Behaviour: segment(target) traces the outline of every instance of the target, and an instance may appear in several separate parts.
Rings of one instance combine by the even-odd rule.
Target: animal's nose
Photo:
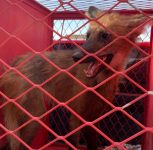
[[[72,56],[72,57],[75,62],[79,60],[86,55],[81,51],[77,51],[79,52],[75,52]]]

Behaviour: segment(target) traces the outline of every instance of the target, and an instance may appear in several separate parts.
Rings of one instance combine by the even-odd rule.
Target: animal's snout
[[[85,55],[82,51],[79,51],[75,52],[72,56],[73,60],[76,62],[85,56]]]

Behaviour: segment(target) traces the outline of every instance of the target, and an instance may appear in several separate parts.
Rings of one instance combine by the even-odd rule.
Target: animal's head
[[[103,48],[104,48],[98,55],[98,57],[102,59],[108,63],[111,64],[115,55],[120,52],[126,55],[128,54],[130,50],[132,46],[132,45],[126,41],[123,37],[132,31],[139,26],[146,20],[145,16],[140,14],[138,15],[126,15],[120,14],[116,12],[111,12],[107,13],[103,12],[97,8],[92,6],[91,6],[86,13],[87,17],[92,19],[90,22],[89,29],[86,35],[86,41],[82,47],[85,50],[90,53],[95,53],[99,50]],[[91,77],[96,75],[99,69],[98,68],[100,65],[97,63],[93,63],[94,62],[96,62],[94,58],[90,57],[83,62],[92,62],[92,63],[89,68],[92,68],[92,71],[90,70],[93,74],[90,74]],[[128,36],[129,39],[134,42],[139,34],[142,32],[143,28],[142,26],[141,28],[139,28]],[[85,53],[79,50],[73,56],[74,61],[77,61],[84,57]],[[105,49],[105,48],[104,47],[110,43],[112,42],[112,44]],[[122,37],[114,42],[113,42],[118,36]],[[97,66],[94,65],[96,64]]]

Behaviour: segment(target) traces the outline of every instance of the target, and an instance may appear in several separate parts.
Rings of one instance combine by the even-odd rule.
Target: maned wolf
[[[43,53],[43,55],[53,62],[62,69],[66,69],[74,63],[74,61],[80,61],[78,65],[70,70],[70,73],[82,82],[88,87],[93,87],[94,87],[112,75],[112,71],[106,68],[103,62],[108,64],[117,71],[122,71],[126,65],[127,59],[133,45],[125,39],[124,36],[147,20],[143,15],[124,15],[114,12],[110,12],[105,14],[95,7],[91,6],[86,14],[90,18],[97,18],[97,22],[92,20],[87,34],[87,38],[85,43],[82,47],[85,51],[78,50],[74,53],[73,51],[56,51]],[[44,99],[44,92],[41,92],[39,85],[58,100],[61,102],[65,102],[71,98],[77,93],[85,88],[79,85],[66,73],[64,71],[60,73],[51,80],[46,81],[58,71],[58,69],[52,66],[44,59],[40,55],[35,55],[31,60],[21,65],[18,70],[32,82],[35,86],[32,87],[32,85],[17,73],[13,69],[3,75],[0,80],[0,88],[6,96],[13,100],[3,108],[5,127],[12,131],[16,129],[29,119],[29,116],[25,115],[14,103],[14,99],[18,98],[16,102],[34,116],[37,117],[41,116],[46,110]],[[88,88],[82,95],[78,96],[75,100],[71,102],[67,105],[76,112],[84,119],[89,122],[94,120],[109,110],[109,105],[93,92],[92,88]],[[111,103],[114,97],[119,81],[119,76],[117,76],[104,84],[96,88],[95,91],[104,97]],[[18,136],[28,144],[30,144],[36,133],[39,128],[39,124],[34,121],[14,133]],[[87,144],[88,150],[97,150],[97,145],[96,134],[95,130],[88,126],[86,126],[83,131]],[[9,136],[8,138],[10,150],[22,150],[24,149],[20,142]],[[82,122],[74,115],[70,115],[69,125],[70,131],[81,125]],[[144,26],[141,26],[132,33],[128,35],[128,39],[134,43],[138,35],[142,32]],[[78,147],[80,132],[76,132],[68,139],[76,148]],[[16,67],[33,54],[29,54],[16,58],[12,64],[12,67]],[[108,43],[110,45],[96,55],[100,59],[97,59],[93,56],[91,56],[81,61],[87,51],[87,53],[92,54],[105,47]],[[116,36],[110,32],[110,30],[121,37],[115,40]],[[31,87],[32,91],[26,92]],[[4,99],[0,100],[4,102]],[[22,95],[25,91],[26,93]],[[46,82],[44,85],[43,82]]]

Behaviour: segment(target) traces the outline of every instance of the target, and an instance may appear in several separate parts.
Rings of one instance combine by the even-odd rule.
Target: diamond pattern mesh
[[[135,2],[131,2],[127,0],[121,1],[104,2],[104,7],[106,14],[110,11],[127,9],[127,15],[129,15],[132,9],[136,13],[144,15],[148,20],[132,30],[125,35],[119,35],[112,31],[104,24],[90,18],[86,16],[82,10],[86,10],[88,5],[92,5],[92,2],[86,2],[74,0],[66,1],[58,0],[54,2],[42,0],[36,0],[45,6],[40,6],[36,1],[14,0],[0,0],[0,35],[0,96],[2,100],[0,100],[0,149],[4,149],[8,146],[14,150],[19,148],[32,150],[33,149],[56,149],[58,144],[64,147],[70,147],[73,149],[78,149],[72,139],[80,137],[79,142],[81,146],[86,144],[86,139],[97,132],[98,138],[98,146],[104,149],[128,150],[128,145],[141,145],[145,132],[148,131],[144,124],[145,104],[148,98],[147,88],[149,83],[148,77],[151,46],[151,25],[146,26],[144,32],[137,39],[136,44],[129,37],[135,33],[139,27],[151,21],[150,14],[150,10],[144,12],[141,8],[150,9],[151,1],[146,2],[139,0]],[[132,50],[128,58],[128,62],[123,71],[115,70],[112,66],[101,59],[99,55],[102,52],[107,50],[110,46],[115,44],[120,38],[124,39],[125,43],[132,45]],[[82,46],[85,42],[86,36],[90,21],[94,21],[115,37],[113,41],[107,44],[94,53],[87,52]],[[95,78],[86,78],[84,71],[87,67],[86,60],[91,57],[95,57],[95,61],[100,62],[103,68],[102,73]],[[85,53],[85,57],[74,63],[72,56],[77,48]],[[119,81],[115,89],[113,100],[109,92],[113,88],[112,81]],[[94,4],[100,7],[102,3],[96,0]],[[60,11],[62,18],[55,17]],[[70,122],[76,123],[71,127]],[[72,17],[71,12],[77,14]],[[48,7],[51,11],[43,7]],[[65,15],[70,14],[70,17]]]

